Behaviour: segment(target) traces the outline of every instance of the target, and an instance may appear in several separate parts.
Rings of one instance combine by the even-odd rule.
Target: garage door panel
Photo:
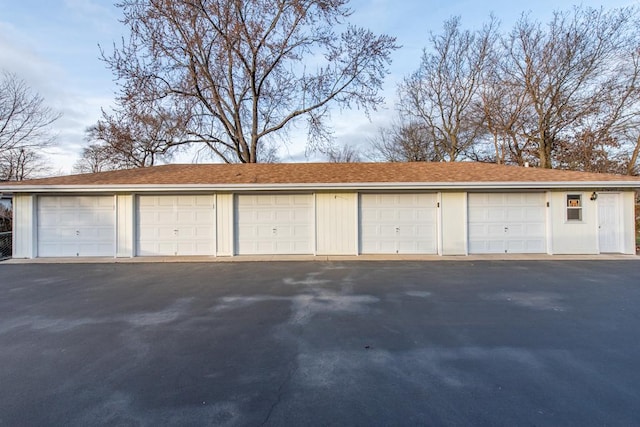
[[[407,217],[407,220],[411,220],[414,219],[420,221],[420,222],[425,221],[431,221],[435,211],[434,209],[420,209],[415,211],[414,215],[412,216]]]
[[[471,210],[471,206],[468,214],[468,218],[471,224],[472,223],[473,223],[487,220],[489,217],[486,209],[480,208],[475,209]]]
[[[502,207],[492,207],[487,209],[485,214],[487,221],[496,222],[502,222],[509,219],[509,210],[505,211]]]
[[[39,250],[39,256],[45,257],[66,256],[77,256],[78,245],[75,242],[71,243],[60,243],[53,242],[49,243],[44,243],[40,245]]]
[[[311,233],[311,229],[312,228],[307,225],[297,225],[291,228],[293,233],[292,236],[296,237],[302,240],[306,241],[308,235],[309,237]]]
[[[364,225],[372,221],[374,221],[378,219],[378,212],[374,210],[366,209],[362,208],[364,209],[361,209],[361,213],[360,218],[363,225],[362,227],[368,227],[368,225]]]
[[[258,210],[244,215],[242,219],[246,218],[248,220],[254,220],[258,222],[271,222],[274,218],[274,213],[269,210],[264,209],[262,210]]]
[[[78,246],[80,254],[85,254],[89,253],[96,254],[92,256],[108,256],[113,254],[113,246],[109,243],[84,242],[80,242]]]
[[[416,220],[425,219],[426,215],[426,212],[418,212],[417,210],[403,209],[405,210],[400,210],[397,215],[398,220],[399,220],[404,223],[409,222],[413,220]]]
[[[273,227],[269,226],[258,226],[254,227],[243,227],[243,231],[246,233],[250,234],[254,234],[261,238],[271,238],[274,233],[273,231]]]
[[[243,197],[237,197],[235,202],[236,206],[243,207],[248,207],[257,205],[258,202],[255,196],[244,195]]]
[[[308,223],[312,215],[312,205],[306,205],[304,206],[297,206],[291,217],[292,221],[299,223]]]
[[[93,228],[88,228],[79,233],[78,237],[82,240],[93,242],[97,240],[99,241],[110,240],[113,236],[113,229],[109,228],[99,227]]]
[[[295,211],[282,210],[278,210],[278,211],[273,212],[271,219],[277,223],[285,223],[294,220],[299,219],[296,215]]]
[[[471,193],[468,197],[468,217],[469,253],[544,253],[546,246],[546,220],[545,193],[502,193],[480,194]]]
[[[436,194],[361,194],[360,199],[360,253],[437,253],[436,230]]]
[[[40,196],[38,200],[37,216],[38,256],[44,257],[97,256],[113,256],[115,251],[115,209],[113,196]]]
[[[312,224],[313,220],[313,196],[308,194],[301,194],[293,195],[282,194],[278,195],[237,195],[235,205],[236,237],[236,253],[241,254],[313,254]]]
[[[142,256],[207,255],[215,255],[215,212],[213,195],[173,195],[151,196],[138,196],[138,225],[137,254]]]
[[[507,208],[506,211],[505,219],[509,222],[524,221],[526,216],[525,209],[521,207],[513,207],[511,208]]]
[[[527,220],[536,221],[540,218],[543,218],[545,215],[545,208],[543,207],[530,207],[525,210],[525,219]]]
[[[545,225],[543,224],[527,224],[526,229],[527,235],[532,235],[543,236],[545,233]]]

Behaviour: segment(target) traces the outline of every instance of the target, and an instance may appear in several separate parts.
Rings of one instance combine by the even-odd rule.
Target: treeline
[[[404,80],[398,89],[398,118],[392,126],[382,130],[374,145],[379,155],[388,161],[443,161],[472,160],[543,167],[630,174],[639,174],[640,128],[640,29],[637,10],[633,8],[607,10],[601,9],[575,8],[569,11],[556,12],[550,22],[543,23],[523,14],[510,31],[501,31],[498,23],[493,17],[478,31],[465,30],[457,17],[446,21],[442,33],[432,33],[418,69]]]
[[[458,16],[446,21],[441,31],[429,34],[417,71],[405,77],[397,89],[396,118],[381,130],[370,147],[334,147],[330,113],[356,107],[368,112],[384,103],[380,94],[393,52],[398,48],[395,38],[349,24],[349,0],[229,0],[152,2],[124,0],[117,4],[130,34],[109,50],[101,49],[103,62],[112,71],[120,89],[114,108],[103,111],[101,119],[86,131],[87,144],[75,169],[80,172],[149,166],[170,160],[179,150],[195,147],[200,155],[228,162],[275,162],[293,132],[307,131],[308,149],[325,153],[330,161],[456,161],[467,160],[639,175],[640,169],[640,14],[638,7],[599,9],[580,7],[554,13],[550,22],[541,22],[524,13],[512,28],[504,28],[492,16],[478,29],[466,29]],[[46,150],[57,142],[51,127],[61,116],[45,105],[42,97],[17,76],[0,70],[0,180],[21,180],[47,171]]]

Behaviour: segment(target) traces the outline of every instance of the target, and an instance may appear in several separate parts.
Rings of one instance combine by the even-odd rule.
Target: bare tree
[[[500,164],[517,164],[521,166],[528,162],[532,162],[531,149],[531,143],[523,135],[523,130],[532,120],[525,91],[516,83],[507,78],[508,74],[505,69],[503,52],[497,46],[491,53],[481,78],[481,82],[477,98],[474,102],[472,117],[478,123],[482,123],[485,128],[484,138],[475,141],[470,150],[470,157],[475,160],[494,162]]]
[[[640,47],[640,33],[636,32],[636,42],[632,44],[630,49],[624,52],[613,69],[617,77],[609,88],[607,97],[601,107],[598,115],[599,119],[593,127],[606,137],[616,141],[616,150],[611,150],[616,155],[616,159],[623,167],[622,172],[631,175],[640,175]]]
[[[81,158],[75,166],[76,171],[97,172],[101,170],[146,167],[155,165],[158,161],[170,159],[174,151],[186,143],[183,139],[185,128],[184,114],[176,114],[175,110],[167,108],[158,102],[146,102],[132,97],[118,99],[120,106],[114,113],[103,112],[103,118],[86,130],[86,139],[91,143],[83,151]]]
[[[612,72],[622,51],[628,49],[633,38],[629,36],[635,32],[634,9],[626,8],[609,11],[578,7],[569,12],[555,12],[551,22],[546,26],[534,21],[528,15],[523,15],[505,41],[506,60],[504,71],[508,80],[517,93],[526,94],[526,108],[521,111],[535,119],[532,123],[520,121],[523,144],[533,145],[538,166],[545,168],[559,166],[553,161],[560,142],[569,140],[582,133],[581,125],[598,115],[602,106],[619,76]]]
[[[399,88],[399,112],[405,117],[409,117],[411,122],[421,122],[420,130],[429,133],[428,140],[433,142],[437,160],[454,161],[464,154],[476,141],[483,129],[473,110],[473,104],[480,86],[483,73],[497,35],[497,21],[492,18],[482,30],[475,32],[462,30],[459,16],[445,21],[443,34],[430,34],[430,48],[425,49],[419,69],[402,83]]]
[[[9,181],[21,181],[49,171],[50,169],[39,152],[32,148],[28,147],[24,148],[15,148],[10,150],[6,150],[0,153],[0,180]]]
[[[347,145],[343,145],[342,148],[336,148],[334,147],[326,153],[329,162],[334,163],[355,163],[362,162],[362,158],[358,150],[351,146]]]
[[[109,151],[109,147],[106,145],[95,143],[84,147],[80,159],[74,164],[73,171],[77,173],[94,173],[117,169],[119,165],[115,163],[111,153]]]
[[[374,158],[392,162],[440,161],[442,162],[441,151],[437,149],[431,133],[423,123],[415,122],[406,123],[398,121],[393,123],[387,128],[381,128],[378,133],[377,137],[371,141],[374,154]]]
[[[26,83],[15,75],[7,72],[0,72],[0,180],[22,180],[42,171],[43,163],[41,157],[41,151],[54,143],[54,137],[51,132],[51,126],[61,115],[53,112],[49,107],[45,106],[43,98],[28,87]]]
[[[348,8],[348,0],[160,0],[153,1],[123,0],[116,5],[123,11],[123,22],[131,29],[131,38],[110,55],[103,54],[103,58],[121,82],[124,94],[141,94],[150,99],[168,99],[188,116],[186,140],[203,143],[225,162],[258,162],[261,158],[261,149],[266,141],[274,142],[296,120],[306,118],[311,144],[319,144],[329,139],[327,119],[331,106],[375,108],[382,100],[379,94],[391,53],[396,47],[394,38],[345,24],[351,12]],[[342,33],[336,35],[336,28],[345,28]]]

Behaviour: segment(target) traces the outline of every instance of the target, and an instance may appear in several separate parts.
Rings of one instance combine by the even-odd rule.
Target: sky
[[[53,175],[70,173],[84,146],[85,129],[101,117],[101,108],[107,109],[112,106],[117,87],[112,75],[100,58],[99,45],[108,50],[126,34],[126,29],[119,21],[120,13],[111,0],[0,0],[0,69],[14,73],[45,99],[45,103],[63,116],[52,126],[58,145],[46,154]],[[332,122],[336,146],[349,145],[357,149],[365,149],[380,127],[386,125],[393,116],[397,84],[406,76],[417,69],[430,32],[440,33],[444,21],[453,16],[460,16],[464,28],[479,28],[492,12],[500,21],[502,30],[507,31],[524,11],[543,22],[548,21],[554,10],[566,10],[575,5],[611,8],[640,4],[640,0],[585,0],[581,2],[569,0],[538,0],[526,3],[510,0],[351,0],[351,7],[354,12],[350,22],[370,29],[377,33],[385,33],[396,37],[401,49],[395,52],[384,87],[385,104],[368,116],[361,110],[333,111]],[[285,162],[322,160],[319,154],[307,153],[304,132],[290,132],[290,143],[279,152],[280,160]],[[185,153],[174,160],[181,162],[193,162],[193,153]]]

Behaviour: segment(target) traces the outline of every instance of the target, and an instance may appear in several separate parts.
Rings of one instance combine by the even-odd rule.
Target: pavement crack
[[[297,370],[297,365],[294,360],[291,362],[292,366],[288,371],[283,381],[279,386],[276,393],[277,393],[276,399],[271,406],[264,420],[261,424],[261,426],[265,426],[269,421],[275,409],[281,402],[285,387],[286,387],[291,380],[293,376]]]

